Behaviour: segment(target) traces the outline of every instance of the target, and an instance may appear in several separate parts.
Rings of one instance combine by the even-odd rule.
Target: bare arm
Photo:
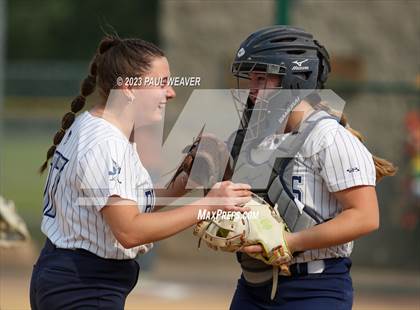
[[[131,248],[140,245],[164,239],[173,235],[189,227],[198,222],[198,213],[200,209],[203,210],[214,211],[220,209],[228,211],[244,211],[244,208],[236,206],[246,203],[250,198],[249,186],[242,184],[234,184],[230,182],[222,182],[220,188],[215,188],[210,192],[208,196],[201,199],[192,204],[172,210],[152,213],[140,213],[135,202],[117,197],[110,197],[107,205],[101,211],[112,232],[118,241],[126,248]]]
[[[292,252],[323,248],[341,244],[354,240],[379,228],[379,214],[377,198],[375,188],[371,186],[357,186],[341,191],[333,193],[343,207],[343,211],[333,219],[321,224],[299,232],[291,233],[286,233],[286,240],[289,247]],[[244,248],[243,251],[248,253],[261,252],[261,246],[250,246]]]
[[[135,246],[161,240],[171,236],[187,228],[197,222],[198,211],[200,207],[204,209],[204,206],[196,205],[187,206],[164,212],[140,213],[136,204],[134,201],[120,199],[117,197],[113,197],[111,202],[105,207],[101,211],[106,221],[110,226],[113,233],[117,240],[126,248],[131,248]]]
[[[153,211],[157,211],[165,207],[180,197],[181,197],[188,193],[191,190],[187,186],[189,180],[191,186],[201,186],[189,179],[188,173],[183,172],[179,174],[179,175],[170,186],[158,188],[155,189],[156,200],[156,204]]]
[[[343,211],[333,219],[324,223],[303,231],[289,234],[287,240],[290,247],[293,251],[303,251],[311,249],[316,249],[323,248],[345,243],[354,240],[379,228],[379,212],[377,198],[375,188],[371,186],[358,186],[334,193],[335,196],[343,207]]]

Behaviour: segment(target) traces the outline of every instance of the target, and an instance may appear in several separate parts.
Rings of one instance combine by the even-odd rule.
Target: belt
[[[296,263],[289,266],[289,269],[292,275],[303,275],[314,274],[318,274],[323,272],[325,268],[325,264],[324,260],[316,260],[312,261],[303,263]]]
[[[135,261],[135,259],[110,259],[101,257],[87,250],[79,248],[59,248],[54,244],[53,244],[49,238],[46,238],[46,241],[44,247],[44,248],[46,252],[66,253],[66,254],[71,253],[82,256],[87,257],[94,258],[107,263],[112,263],[123,264]]]
[[[47,238],[44,246],[47,251],[53,251],[66,253],[77,253],[92,257],[101,258],[93,253],[84,249],[76,248],[59,248],[54,244],[53,244],[49,238]]]
[[[314,274],[318,274],[323,272],[325,268],[325,264],[324,260],[315,260],[317,261],[312,261],[304,263],[298,263],[290,265],[289,268],[291,275],[301,275]],[[278,276],[283,274],[279,271],[282,270],[277,266],[273,266],[273,276],[271,296],[271,300],[273,300],[276,294],[277,290],[278,280]]]
[[[316,260],[308,262],[300,263],[296,263],[289,266],[289,269],[292,276],[302,276],[310,274],[319,274],[323,273],[328,266],[334,269],[334,265],[340,260],[347,259],[349,258],[325,258],[327,259]],[[247,270],[243,269],[243,273],[244,279],[248,282],[252,284],[265,283],[267,274],[265,272],[270,270],[265,270],[263,275],[256,271]],[[277,290],[278,280],[278,276],[289,276],[291,275],[285,275],[278,266],[273,266],[272,271],[272,275],[271,280],[272,282],[271,299],[274,299]],[[347,264],[349,269],[351,265],[351,261],[347,262]]]

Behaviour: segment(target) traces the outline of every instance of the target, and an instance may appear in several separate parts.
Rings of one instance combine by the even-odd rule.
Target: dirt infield
[[[155,310],[159,309],[182,310],[195,309],[211,310],[228,309],[235,285],[238,270],[222,267],[216,273],[203,270],[202,265],[195,265],[191,263],[181,264],[160,261],[152,273],[143,273],[140,277],[138,284],[126,301],[126,309],[134,310],[139,309]],[[417,274],[396,275],[375,272],[367,273],[365,269],[352,272],[356,288],[354,309],[358,310],[365,309],[376,309],[380,310],[393,309],[420,309],[419,290],[419,278]],[[2,263],[0,271],[0,310],[30,309],[28,295],[31,269],[27,267],[19,269],[7,268]]]
[[[211,264],[211,259],[198,259],[194,256],[186,256],[182,260],[161,255],[155,258],[152,271],[140,273],[138,284],[128,298],[126,304],[126,309],[135,310],[139,309],[156,310],[168,309],[173,310],[192,310],[200,309],[205,310],[228,309],[236,284],[240,269],[232,257],[225,253],[217,253],[225,258],[223,263],[215,262]],[[420,276],[418,271],[406,272],[360,268],[353,267],[352,273],[355,295],[354,310],[375,309],[379,310],[394,309],[420,309]],[[38,254],[37,248],[34,244],[14,249],[0,250],[0,310],[24,310],[29,309],[29,287],[32,265]]]

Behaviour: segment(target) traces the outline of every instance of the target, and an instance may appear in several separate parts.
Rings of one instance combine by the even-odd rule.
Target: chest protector
[[[286,223],[290,231],[294,232],[303,230],[324,222],[326,220],[317,212],[311,208],[305,205],[294,196],[285,179],[285,171],[290,170],[290,165],[294,162],[294,158],[301,149],[314,127],[321,121],[325,119],[332,119],[337,120],[333,116],[321,114],[317,111],[312,114],[300,125],[299,132],[285,135],[283,140],[279,143],[277,148],[266,153],[266,160],[258,164],[252,159],[252,155],[251,145],[244,145],[240,148],[241,136],[245,136],[243,132],[238,132],[232,148],[232,156],[236,160],[233,182],[238,182],[249,183],[252,187],[255,193],[275,207]],[[246,253],[238,252],[237,257],[241,265],[246,280],[251,283],[259,284],[271,281],[272,275],[271,271],[272,266],[266,264],[247,255]]]

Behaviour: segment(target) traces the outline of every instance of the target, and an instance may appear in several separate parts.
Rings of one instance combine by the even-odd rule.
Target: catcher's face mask
[[[234,102],[240,116],[242,128],[247,128],[245,141],[250,141],[256,139],[262,139],[272,134],[280,131],[281,133],[286,124],[287,118],[292,109],[301,101],[298,90],[294,90],[283,89],[282,85],[285,71],[278,65],[265,64],[250,62],[235,62],[232,66],[232,70],[237,79],[237,87],[238,91],[233,93]],[[249,92],[240,91],[238,90],[249,90]]]

